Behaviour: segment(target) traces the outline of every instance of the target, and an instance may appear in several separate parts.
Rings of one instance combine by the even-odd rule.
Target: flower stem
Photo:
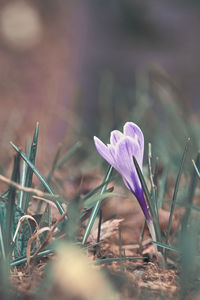
[[[153,241],[157,241],[155,230],[154,225],[152,220],[148,221],[147,222],[147,223],[149,230],[151,236]]]

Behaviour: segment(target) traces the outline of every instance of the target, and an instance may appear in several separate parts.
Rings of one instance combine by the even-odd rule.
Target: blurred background
[[[36,122],[40,122],[39,159],[48,161],[55,153],[58,145],[61,141],[67,150],[76,141],[83,141],[83,154],[90,153],[93,162],[92,152],[96,154],[92,141],[93,134],[107,142],[110,130],[121,127],[126,121],[134,121],[144,130],[146,141],[153,142],[156,155],[163,154],[163,159],[167,163],[171,157],[175,160],[179,157],[187,137],[192,137],[195,152],[199,146],[199,119],[200,53],[199,31],[200,25],[200,3],[196,0],[187,1],[181,0],[165,1],[153,0],[149,1],[125,0],[68,0],[64,1],[44,0],[0,0],[0,127],[1,145],[0,156],[1,166],[8,164],[13,154],[9,141],[11,140],[24,149],[27,137],[32,135]]]

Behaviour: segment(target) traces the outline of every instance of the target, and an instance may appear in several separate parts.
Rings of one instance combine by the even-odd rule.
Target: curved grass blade
[[[60,155],[61,149],[61,144],[58,149],[55,157],[53,162],[51,170],[47,176],[46,180],[48,184],[49,184],[53,175],[55,170],[59,168],[68,161],[71,157],[81,146],[81,142],[77,142],[76,144],[71,147],[60,161],[58,161]]]
[[[27,164],[33,171],[38,178],[41,182],[45,188],[49,193],[53,195],[54,194],[50,187],[43,176],[40,173],[37,169],[27,157],[14,143],[10,142],[10,143],[13,147],[20,155]]]
[[[82,241],[82,245],[84,245],[86,242],[90,232],[92,228],[97,215],[101,205],[102,201],[103,200],[98,200],[95,206],[93,207],[91,215],[87,225],[85,233]],[[103,182],[104,183],[110,179],[111,175],[113,169],[112,166],[109,166],[105,176]],[[105,191],[107,187],[108,182],[107,184],[102,187],[100,193],[101,196]]]
[[[169,218],[167,231],[166,234],[166,244],[168,244],[168,241],[170,233],[172,218],[176,203],[177,195],[180,183],[181,176],[183,171],[183,167],[186,157],[187,152],[189,147],[190,142],[190,138],[188,138],[188,139],[185,146],[183,154],[181,160],[179,170],[176,181],[173,195]],[[167,257],[167,249],[165,252],[165,261]]]
[[[61,167],[62,165],[68,161],[71,157],[81,146],[81,142],[79,141],[76,143],[70,148],[60,161],[57,162],[54,168],[54,170]]]
[[[98,186],[94,188],[94,189],[90,191],[86,194],[84,196],[82,199],[82,201],[85,201],[86,200],[95,194],[99,189],[104,187],[105,185],[109,183],[110,179],[102,183]],[[114,175],[113,178],[115,177]]]
[[[74,146],[73,145],[59,162],[58,160],[60,153],[61,148],[58,149],[56,156],[54,160],[52,168],[49,174],[48,174],[46,182],[49,183],[52,177],[55,170],[59,168],[70,159],[73,154],[80,148],[81,144],[80,142],[77,142]],[[49,206],[45,209],[48,220],[49,224],[51,221],[51,217],[50,210],[51,210],[50,206],[46,205]]]
[[[54,195],[54,194],[50,187],[43,176],[40,173],[37,169],[30,161],[22,151],[15,145],[11,142],[10,142],[13,147],[20,155],[27,164],[32,170],[38,178],[48,192],[52,195]],[[64,210],[61,204],[56,200],[55,199],[55,203],[60,213],[63,214],[64,212]]]
[[[115,193],[105,192],[107,193],[100,194],[96,194],[89,198],[84,202],[84,208],[89,209],[93,207],[98,201],[102,201],[107,198],[115,197],[120,196],[119,194]]]
[[[56,165],[58,161],[60,155],[61,149],[61,145],[62,147],[61,143],[58,148],[53,162],[52,167],[48,175],[47,174],[46,180],[48,183],[49,184],[53,175],[54,172],[56,168]]]

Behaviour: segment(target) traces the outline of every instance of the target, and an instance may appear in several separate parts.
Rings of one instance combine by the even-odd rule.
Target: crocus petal
[[[123,135],[120,131],[116,130],[114,130],[113,132],[112,130],[110,137],[110,141],[111,145],[115,146],[119,140],[123,137]]]
[[[131,138],[129,137],[124,136],[118,143],[116,146],[115,161],[116,159],[117,169],[122,176],[128,182],[132,189],[135,194],[137,188],[141,186],[135,167],[132,157],[133,155],[136,157],[138,156],[139,146],[137,142]]]
[[[143,190],[137,173],[133,159],[133,155],[135,157],[141,169],[142,169],[143,158],[144,148],[144,137],[142,132],[139,127],[135,124],[131,122],[127,122],[124,126],[124,130],[122,134],[118,129],[111,132],[110,140],[110,144],[106,145],[100,140],[96,137],[94,137],[95,146],[102,157],[110,164],[120,173],[125,184],[128,188],[136,197],[141,207],[146,218],[148,224],[152,223],[145,200]]]
[[[112,154],[111,153],[109,149],[101,140],[94,136],[94,141],[96,148],[99,153],[107,162],[113,166],[115,165]]]
[[[152,220],[151,219],[146,203],[144,196],[144,194],[142,188],[138,188],[136,194],[132,189],[132,188],[126,180],[127,179],[123,179],[126,185],[129,189],[136,197],[145,216],[147,220],[148,221]]]
[[[136,138],[138,142],[140,149],[140,150],[137,157],[136,158],[141,169],[142,167],[143,158],[144,148],[144,138],[143,134],[141,130],[135,123],[131,122],[127,122],[124,126],[123,131],[125,135],[131,137],[135,139]]]

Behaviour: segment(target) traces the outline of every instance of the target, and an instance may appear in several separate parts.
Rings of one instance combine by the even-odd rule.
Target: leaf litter
[[[174,263],[171,268],[167,269],[160,267],[157,258],[155,257],[148,230],[145,226],[144,237],[142,244],[140,242],[140,237],[141,231],[144,221],[144,217],[136,201],[130,200],[129,195],[123,192],[120,186],[115,185],[115,192],[121,193],[122,197],[114,197],[103,202],[102,209],[103,221],[101,226],[100,243],[95,247],[88,249],[88,257],[93,261],[104,258],[133,257],[137,257],[144,256],[143,260],[122,260],[99,265],[94,268],[104,270],[112,280],[123,277],[124,281],[122,279],[118,292],[124,299],[139,299],[143,294],[148,293],[156,299],[160,299],[161,295],[173,299],[178,299],[179,281],[179,271]],[[47,276],[45,271],[49,263],[57,259],[57,253],[32,262],[29,268],[25,265],[14,267],[11,274],[11,279],[18,292],[23,294],[32,299],[32,294],[34,290],[40,286],[41,282]],[[162,231],[167,228],[169,213],[161,208],[159,212],[160,216]],[[87,246],[97,243],[98,227],[98,223],[90,234],[87,241]],[[180,216],[179,211],[173,217],[171,233],[175,234],[180,223]],[[99,176],[93,177],[89,174],[86,180],[89,184],[89,189],[97,184]],[[86,187],[83,183],[84,179],[82,181],[83,193],[86,193]],[[119,238],[121,231],[121,247]],[[76,189],[76,183],[73,188]]]

